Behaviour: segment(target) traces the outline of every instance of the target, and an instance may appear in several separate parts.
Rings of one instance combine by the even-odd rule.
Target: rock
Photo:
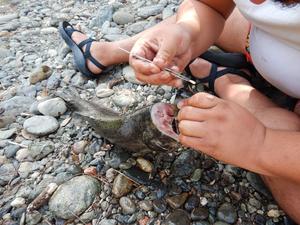
[[[139,202],[139,207],[143,210],[147,212],[150,211],[152,211],[153,207],[153,205],[151,201],[147,200],[144,200]]]
[[[45,65],[43,65],[39,68],[38,68],[30,74],[29,75],[29,80],[30,84],[35,84],[50,77],[52,73],[52,71],[50,67]]]
[[[21,96],[16,96],[12,98],[1,103],[0,102],[0,107],[3,108],[4,108],[5,112],[4,111],[3,115],[12,116],[20,115],[22,113],[28,112],[30,107],[30,106],[35,100],[29,97]]]
[[[161,13],[163,11],[164,7],[164,5],[157,4],[159,5],[154,5],[143,7],[139,9],[138,10],[137,15],[143,18],[148,18],[150,16],[154,16]]]
[[[129,66],[126,66],[124,67],[122,72],[125,79],[126,80],[129,82],[136,84],[143,85],[144,83],[140,81],[136,78],[135,73],[132,67],[128,65]]]
[[[151,173],[152,172],[154,167],[152,163],[151,162],[147,160],[142,158],[138,158],[136,161],[136,165],[142,170],[148,173]]]
[[[34,116],[24,121],[23,126],[25,130],[25,131],[31,134],[39,136],[43,136],[54,132],[59,128],[59,125],[57,121],[54,117],[48,116]]]
[[[135,203],[129,198],[127,197],[121,197],[119,201],[119,203],[122,209],[124,215],[125,214],[131,214],[135,213],[136,209]]]
[[[95,167],[89,167],[85,169],[84,170],[84,174],[87,175],[92,176],[96,176],[97,174],[97,168]]]
[[[105,5],[100,7],[96,14],[96,17],[92,19],[89,26],[90,28],[95,27],[99,27],[101,28],[105,21],[111,21],[113,16],[113,7],[110,5]]]
[[[188,177],[194,172],[196,164],[193,151],[192,150],[189,150],[182,152],[179,157],[175,160],[172,166],[172,175],[176,177]]]
[[[35,162],[22,162],[19,167],[18,172],[20,176],[20,177],[24,178],[28,177],[30,173],[31,173],[39,168],[39,165]]]
[[[276,209],[273,209],[269,210],[267,214],[269,216],[267,217],[276,218],[280,217],[280,211]]]
[[[12,128],[14,129],[5,130],[1,131],[0,129],[0,140],[3,140],[11,138],[16,132],[16,128]]]
[[[220,221],[218,221],[213,224],[214,225],[228,225],[230,224]]]
[[[15,117],[13,116],[0,116],[0,128],[4,128],[8,125],[14,122],[15,121]]]
[[[47,83],[47,89],[49,90],[53,90],[59,87],[60,83],[62,79],[61,73],[55,72],[48,78]]]
[[[191,211],[199,206],[200,202],[200,198],[199,197],[195,195],[190,195],[185,204],[185,209],[189,211]]]
[[[31,225],[41,224],[40,223],[40,222],[42,219],[42,214],[40,212],[36,211],[31,211],[33,212],[28,212],[26,215],[26,224]]]
[[[113,96],[112,100],[115,105],[121,107],[127,107],[131,106],[136,103],[136,99],[134,93],[131,92],[131,91],[123,90],[125,91],[120,91],[116,94]]]
[[[159,199],[155,199],[153,202],[153,207],[155,211],[155,212],[159,213],[163,213],[167,208],[166,204],[163,200]]]
[[[105,35],[104,38],[105,39],[108,41],[110,41],[110,42],[123,40],[129,38],[129,37],[128,35],[120,34],[107,34],[109,35]]]
[[[17,174],[17,172],[13,164],[7,163],[8,164],[4,164],[0,166],[0,186],[3,185],[4,185],[11,181]]]
[[[26,202],[24,198],[20,197],[15,198],[11,203],[11,206],[15,208],[20,208],[18,207],[24,206],[25,202]]]
[[[133,14],[126,10],[122,9],[120,10],[119,10],[113,14],[113,21],[118,24],[122,25],[133,22],[134,21],[134,17]]]
[[[83,175],[85,176],[79,176],[72,179],[66,182],[59,187],[56,191],[51,198],[49,202],[49,210],[56,216],[60,218],[67,219],[75,218],[75,217],[83,213],[93,202],[96,196],[100,190],[100,186],[99,181],[91,177]]]
[[[202,169],[199,168],[195,170],[192,175],[190,179],[192,180],[190,181],[197,182],[201,179],[202,173]]]
[[[28,148],[29,154],[33,161],[34,160],[40,160],[45,157],[51,153],[55,150],[55,146],[49,141],[42,141],[44,142],[34,143],[28,146]]]
[[[0,59],[3,59],[7,57],[12,56],[12,52],[8,49],[0,47]]]
[[[77,142],[73,144],[72,149],[72,151],[76,154],[84,153],[85,149],[88,144],[88,141],[84,140]]]
[[[249,182],[254,189],[265,196],[266,197],[270,199],[272,198],[272,196],[261,179],[257,174],[251,172],[247,172],[247,173],[246,177]]]
[[[127,194],[131,191],[133,185],[132,181],[129,180],[124,176],[120,174],[115,178],[113,185],[112,192],[115,196],[115,197],[119,198]]]
[[[145,26],[147,25],[147,21],[139,21],[135,23],[128,26],[127,26],[126,30],[126,34],[128,35],[132,35],[137,34],[143,31],[144,29],[145,31]],[[123,73],[124,75],[124,70]],[[132,73],[131,76],[132,78]],[[139,80],[138,82],[140,82]]]
[[[87,223],[91,221],[95,218],[97,217],[97,212],[96,214],[95,210],[90,210],[92,211],[88,211],[84,213],[80,216],[80,221],[85,222],[83,223]]]
[[[173,7],[167,7],[163,10],[162,14],[163,20],[164,20],[169,17],[173,15],[174,13],[173,9],[171,8]]]
[[[11,21],[12,20],[19,18],[19,15],[16,13],[12,13],[14,14],[8,14],[0,16],[0,25],[5,24]]]
[[[63,114],[67,111],[67,108],[65,102],[60,98],[54,98],[42,102],[38,104],[38,108],[39,112],[46,116],[58,117],[59,116]]]
[[[112,89],[106,88],[97,88],[96,91],[96,96],[99,98],[105,98],[109,97],[115,93],[116,92]]]
[[[235,222],[237,219],[237,214],[235,209],[232,205],[228,203],[223,203],[218,210],[217,215],[218,219],[220,220],[228,223],[231,224],[235,223]]]
[[[166,219],[163,223],[163,225],[190,225],[190,221],[189,216],[184,210],[178,209],[167,215]]]
[[[117,225],[117,221],[113,219],[102,219],[99,224],[100,225]]]
[[[174,209],[180,208],[185,202],[188,196],[188,193],[182,193],[182,194],[175,196],[167,197],[166,200],[169,205]]]
[[[200,208],[196,208],[192,211],[191,215],[191,219],[194,221],[202,220],[206,220],[208,218],[209,214],[209,213],[208,209],[203,207],[198,207]]]
[[[4,149],[4,153],[7,158],[13,158],[18,150],[20,149],[20,147],[16,145],[9,145]]]

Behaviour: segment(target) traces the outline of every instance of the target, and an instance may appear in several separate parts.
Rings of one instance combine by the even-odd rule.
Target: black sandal
[[[208,61],[212,64],[210,72],[208,76],[204,78],[199,79],[195,79],[197,83],[208,83],[208,89],[214,93],[215,93],[214,88],[214,84],[216,79],[227,74],[232,74],[240,76],[251,82],[251,78],[248,74],[243,71],[240,70],[243,68],[249,68],[249,65],[245,58],[242,54],[236,53],[217,53],[212,51],[208,51],[203,54],[199,57]],[[193,61],[186,67],[186,69],[185,70],[189,76],[193,77],[192,73],[189,67],[190,65]],[[219,66],[226,67],[225,69],[218,71],[218,67],[221,67]]]
[[[69,47],[72,50],[75,64],[78,70],[85,76],[91,79],[95,79],[111,70],[111,68],[109,68],[103,65],[99,62],[91,55],[90,50],[92,43],[92,42],[97,41],[91,38],[87,38],[87,39],[77,44],[73,41],[71,37],[74,31],[82,33],[81,31],[77,30],[69,23],[65,21],[59,24],[59,32],[61,36]],[[102,70],[102,72],[98,74],[92,73],[88,68],[86,63],[88,59],[89,60],[96,66],[100,69]],[[86,48],[84,52],[82,50],[82,46],[83,48],[86,44]]]

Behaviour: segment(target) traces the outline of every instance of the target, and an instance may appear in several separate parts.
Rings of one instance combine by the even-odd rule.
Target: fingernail
[[[184,101],[180,101],[181,102],[178,102],[177,106],[180,110],[184,104]]]
[[[155,67],[152,67],[151,69],[151,73],[155,74],[158,73],[159,73],[159,69]]]
[[[165,65],[165,61],[161,58],[156,58],[152,61],[155,63],[161,66],[164,65]]]
[[[164,72],[162,75],[162,79],[166,79],[169,78],[170,74],[168,72]]]

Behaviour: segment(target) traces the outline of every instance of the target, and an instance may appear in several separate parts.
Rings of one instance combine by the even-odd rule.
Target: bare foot
[[[300,116],[300,100],[298,100],[295,106],[294,111],[294,112]]]
[[[207,77],[210,73],[212,64],[208,61],[205,60],[201,58],[196,58],[190,65],[190,69],[193,76],[197,78],[203,78]],[[220,77],[216,79],[215,84],[215,92],[218,94],[222,89],[225,85],[234,84],[245,84],[250,85],[250,84],[245,78],[241,77],[242,76],[228,74]],[[218,67],[218,71],[225,69],[225,67]],[[246,69],[244,72],[249,73]],[[204,85],[208,85],[207,83]]]
[[[106,42],[95,42],[97,41],[93,42],[92,43],[90,51],[92,56],[100,63],[105,66],[109,66],[109,58],[107,54],[108,50],[109,52],[108,45]],[[78,44],[84,40],[88,38],[85,34],[78,32],[74,32],[71,37],[76,44]],[[96,74],[100,74],[102,70],[100,69],[89,60],[87,60],[86,64],[88,68],[92,73]],[[85,51],[86,46],[85,45],[82,49],[84,53]]]

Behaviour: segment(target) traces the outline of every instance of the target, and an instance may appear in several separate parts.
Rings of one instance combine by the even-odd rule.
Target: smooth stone
[[[10,205],[15,208],[18,208],[24,205],[26,201],[25,200],[25,199],[21,197],[18,197],[16,198],[12,201]]]
[[[164,5],[163,5],[157,4],[159,5],[154,5],[143,7],[138,9],[137,15],[143,18],[148,18],[150,16],[154,16],[161,13],[163,11],[164,7]]]
[[[106,98],[111,96],[116,92],[112,89],[106,88],[97,88],[96,91],[96,96],[99,98]]]
[[[163,224],[166,225],[190,225],[190,221],[189,216],[184,210],[178,209],[176,210],[175,210],[166,217],[166,219]]]
[[[39,112],[46,116],[50,116],[57,117],[63,114],[67,111],[67,108],[65,102],[60,98],[54,98],[42,102],[38,104],[38,108]]]
[[[26,213],[26,224],[31,225],[35,225],[40,224],[40,222],[42,219],[42,214],[40,212],[36,211],[34,211]]]
[[[138,203],[140,208],[145,211],[152,211],[153,207],[153,205],[151,201],[149,200],[145,200],[141,201]]]
[[[80,221],[85,222],[83,223],[88,223],[93,220],[93,219],[97,217],[97,212],[96,214],[95,210],[91,210],[93,211],[88,211],[84,213],[80,216]]]
[[[202,169],[199,168],[195,170],[192,175],[190,179],[191,181],[196,182],[197,182],[201,179],[202,175]]]
[[[194,152],[191,150],[187,150],[183,152],[180,155],[174,162],[171,169],[172,173],[173,176],[178,177],[188,177],[194,172],[196,165],[195,159],[194,156]]]
[[[182,193],[182,194],[175,196],[167,197],[166,200],[169,205],[174,209],[180,208],[185,202],[188,196],[188,193]]]
[[[206,220],[208,218],[209,214],[209,212],[207,208],[201,207],[197,207],[199,208],[195,208],[192,212],[191,215],[191,219],[194,221],[202,220]]]
[[[57,121],[54,117],[48,116],[34,116],[24,121],[23,126],[25,130],[25,131],[31,134],[39,136],[43,136],[54,132],[59,128],[59,125]]]
[[[113,184],[112,193],[113,193],[115,197],[119,198],[127,194],[131,191],[133,185],[132,181],[131,181],[124,176],[120,174],[118,174],[115,179]]]
[[[6,111],[2,114],[8,116],[14,116],[22,114],[20,113],[25,113],[29,111],[30,105],[35,101],[34,99],[30,97],[20,96],[15,96],[15,97],[0,103],[0,108],[4,108],[5,110]]]
[[[14,14],[8,14],[0,16],[0,25],[5,24],[11,21],[12,20],[19,18],[19,15],[16,13],[12,13]]]
[[[3,140],[11,138],[16,132],[17,131],[16,128],[12,128],[14,129],[5,130],[1,131],[0,129],[0,140]]]
[[[54,152],[55,148],[54,144],[52,142],[48,141],[41,141],[43,142],[34,143],[29,145],[28,148],[29,154],[31,158],[36,160],[40,160],[50,154],[50,153]]]
[[[152,172],[154,168],[153,164],[149,161],[143,158],[138,158],[136,161],[136,165],[142,170],[145,172],[150,173]]]
[[[153,205],[154,211],[158,213],[162,213],[166,211],[167,207],[166,203],[162,200],[160,199],[156,199],[154,200],[153,201]]]
[[[112,98],[113,103],[117,106],[122,107],[127,107],[131,106],[136,103],[136,99],[133,93],[128,91],[122,91],[117,94],[115,94]]]
[[[228,203],[223,203],[219,208],[217,214],[218,219],[227,223],[232,224],[237,220],[237,215],[236,210],[232,205]]]
[[[123,214],[131,214],[135,213],[136,209],[135,203],[129,198],[127,197],[121,197],[119,201],[119,203],[122,209]]]
[[[35,162],[22,162],[19,167],[18,172],[21,178],[25,178],[29,176],[29,174],[38,169],[39,169],[39,164],[38,164]]]
[[[83,140],[78,142],[77,142],[73,144],[72,149],[72,151],[76,154],[84,153],[85,151],[85,149],[89,142],[85,140]]]
[[[35,84],[50,77],[52,73],[52,71],[50,67],[46,65],[42,65],[42,66],[36,69],[30,74],[29,75],[29,80],[30,84]]]
[[[0,186],[3,185],[4,185],[11,181],[17,174],[17,172],[13,164],[7,163],[0,166]]]
[[[113,219],[102,219],[99,224],[100,225],[117,225],[117,221]]]
[[[146,21],[139,21],[137,22],[132,24],[128,26],[127,26],[126,30],[126,34],[128,35],[132,35],[142,32],[144,29],[145,31],[145,25],[146,27],[147,23]]]
[[[132,67],[128,65],[129,66],[125,66],[122,71],[123,75],[126,81],[127,80],[129,82],[136,84],[143,85],[144,83],[140,81],[136,78],[135,73]]]
[[[81,176],[75,177],[61,185],[56,191],[50,199],[49,204],[49,210],[56,216],[63,219],[69,219],[74,218],[79,215],[83,213],[93,202],[95,198],[100,191],[100,185],[99,181],[91,177],[83,175],[85,176]]]
[[[191,211],[199,206],[200,202],[200,198],[199,197],[195,195],[190,195],[192,196],[189,196],[185,204],[185,209],[189,211]]]
[[[279,216],[281,215],[279,210],[275,209],[272,209],[267,212],[268,217],[275,218],[281,217]]]
[[[133,14],[126,10],[122,9],[120,10],[119,10],[113,14],[113,21],[118,24],[121,25],[127,24],[132,22],[134,21],[134,17]]]
[[[4,150],[4,153],[7,158],[13,158],[16,154],[16,153],[20,148],[19,146],[15,145],[11,145],[7,146]]]

